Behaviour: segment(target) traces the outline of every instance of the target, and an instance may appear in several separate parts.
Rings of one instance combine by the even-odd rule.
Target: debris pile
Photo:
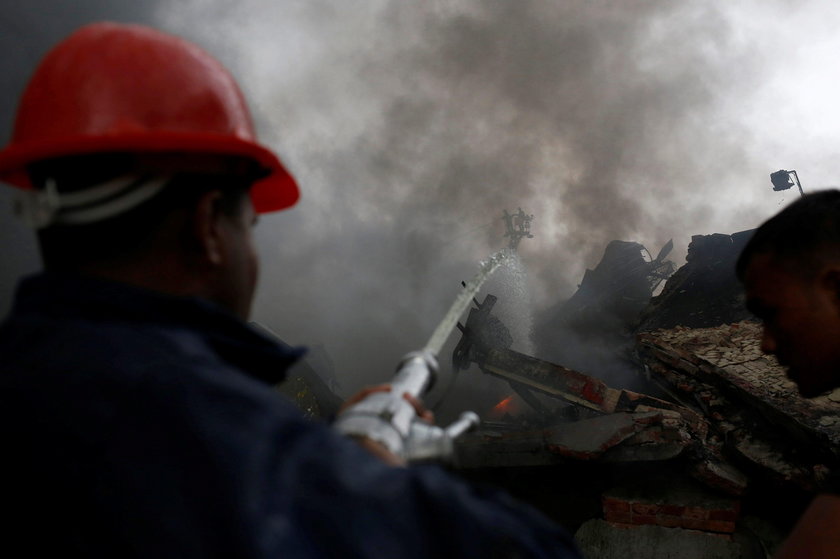
[[[627,364],[627,358],[632,352],[634,341],[633,333],[640,313],[648,304],[657,287],[674,272],[675,264],[666,258],[674,246],[671,241],[665,244],[654,259],[640,243],[614,240],[606,246],[602,259],[594,269],[587,269],[576,292],[568,299],[550,308],[538,319],[534,337],[537,357],[573,368],[598,377],[615,381],[632,376],[632,364]],[[634,385],[627,388],[642,388]]]
[[[485,373],[507,380],[526,401],[537,400],[542,403],[537,417],[513,418],[486,424],[476,433],[468,435],[457,443],[458,462],[462,473],[470,475],[469,469],[520,471],[523,478],[533,479],[528,469],[540,466],[555,468],[557,477],[565,477],[568,466],[584,463],[594,466],[588,473],[570,476],[583,486],[589,486],[591,499],[600,500],[600,508],[564,522],[567,526],[579,528],[577,538],[582,548],[592,557],[610,557],[608,549],[626,549],[628,539],[650,546],[655,539],[660,549],[673,550],[700,545],[703,550],[727,550],[716,556],[739,558],[741,546],[732,541],[741,509],[741,498],[749,484],[746,476],[723,458],[721,442],[710,427],[708,419],[695,409],[632,391],[613,388],[594,377],[501,347],[480,347],[480,343],[460,348]],[[636,465],[644,467],[644,476],[655,475],[655,483],[646,486],[627,474]],[[625,485],[610,485],[611,473],[604,474],[603,466],[625,471]],[[546,510],[546,505],[537,495],[530,502]],[[667,471],[675,481],[661,479]]]
[[[715,496],[681,479],[666,476],[635,481],[605,491],[602,499],[604,518],[588,520],[576,533],[576,538],[587,557],[606,559],[630,557],[672,557],[705,559],[711,557],[726,559],[765,558],[765,554],[760,552],[760,544],[734,535],[740,515],[740,502],[736,499],[723,496]],[[755,549],[759,553],[749,553]]]
[[[605,520],[612,523],[638,525],[655,525],[674,528],[680,528],[725,534],[734,533],[740,510],[740,503],[737,499],[723,496],[713,497],[680,479],[660,479],[654,481],[649,479],[642,482],[613,488],[605,492],[602,499]]]
[[[666,461],[681,457],[691,464],[687,471],[707,485],[734,494],[742,493],[745,483],[738,472],[720,460],[710,450],[708,420],[699,412],[687,406],[629,390],[614,388],[592,376],[509,349],[509,337],[498,335],[500,325],[490,314],[495,298],[489,295],[469,316],[453,358],[456,367],[464,369],[474,362],[482,372],[504,380],[532,407],[532,413],[487,424],[481,431],[459,442],[459,462],[462,468],[510,467],[561,464],[569,460],[616,462]]]
[[[801,496],[817,491],[837,490],[840,467],[840,392],[810,401],[795,396],[795,388],[773,358],[763,355],[759,348],[760,325],[747,321],[707,328],[680,327],[638,334],[638,353],[652,380],[661,386],[662,398],[611,386],[598,378],[509,349],[512,340],[501,323],[490,314],[495,298],[490,296],[469,314],[454,360],[462,370],[474,364],[484,373],[504,379],[532,411],[487,422],[481,430],[458,443],[461,471],[553,467],[561,477],[570,464],[590,463],[594,469],[605,465],[631,473],[635,464],[658,476],[654,484],[644,484],[644,475],[625,477],[623,485],[589,481],[600,502],[599,510],[579,522],[579,541],[590,549],[606,549],[609,541],[663,541],[663,549],[678,549],[691,539],[727,550],[721,557],[749,557],[743,549],[765,545],[789,528],[788,519],[758,519],[773,524],[771,537],[761,539],[738,532],[746,502],[755,519],[755,501],[770,489],[777,507],[794,511],[805,503],[786,497],[792,491]],[[607,551],[592,556],[610,557]]]
[[[689,246],[685,264],[669,278],[661,294],[651,299],[649,304],[642,312],[638,320],[638,330],[643,331],[681,326],[699,328],[737,322],[747,319],[751,316],[744,306],[743,289],[735,274],[735,264],[742,249],[754,231],[748,230],[728,235],[724,234],[694,235]]]
[[[763,354],[760,349],[761,325],[744,320],[735,324],[699,329],[678,328],[639,334],[639,351],[652,374],[666,384],[676,400],[701,413],[708,420],[721,451],[732,463],[752,476],[760,476],[779,484],[791,483],[805,491],[836,490],[840,467],[840,391],[814,399],[798,397],[794,383],[788,380],[775,358]]]
[[[596,269],[587,271],[575,296],[551,310],[543,325],[536,357],[513,351],[510,330],[491,312],[497,299],[490,294],[470,312],[452,357],[455,371],[475,366],[483,373],[504,380],[511,389],[477,431],[456,441],[456,466],[465,477],[501,485],[540,508],[573,531],[586,555],[603,559],[628,556],[766,558],[816,491],[840,492],[840,391],[814,399],[802,399],[775,359],[762,354],[759,347],[761,329],[743,306],[742,288],[734,273],[735,261],[752,232],[693,236],[686,264],[670,277],[660,296],[650,298],[655,286],[673,272],[673,263],[664,259],[671,247],[670,241],[653,260],[638,243],[612,241]],[[314,409],[312,401],[325,401],[317,375],[303,386],[288,385],[299,404]],[[648,376],[642,388],[615,385],[603,371],[618,364],[626,377],[637,373]],[[521,211],[508,217],[519,218],[517,231],[527,237],[527,216]],[[592,361],[592,353],[610,353],[610,359]],[[313,416],[335,406],[333,401],[313,412]],[[635,362],[625,355],[633,349]]]

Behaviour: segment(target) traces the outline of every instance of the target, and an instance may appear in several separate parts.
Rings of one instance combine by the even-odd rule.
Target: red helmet
[[[251,192],[255,210],[261,213],[283,209],[293,205],[300,195],[295,181],[273,153],[256,142],[256,136],[244,98],[230,73],[216,60],[200,48],[181,39],[144,26],[109,23],[95,23],[81,28],[50,51],[39,66],[21,98],[11,142],[0,153],[0,180],[22,188],[32,188],[26,169],[29,164],[54,157],[111,152],[179,152],[243,156],[253,160],[269,171],[269,175],[257,182]]]

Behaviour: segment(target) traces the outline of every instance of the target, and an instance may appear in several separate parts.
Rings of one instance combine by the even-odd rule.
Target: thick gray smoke
[[[673,236],[679,262],[692,235],[750,229],[776,209],[780,197],[770,192],[768,174],[782,165],[798,165],[802,178],[837,175],[824,149],[790,150],[786,141],[767,142],[760,123],[779,118],[774,133],[785,134],[796,127],[795,116],[758,113],[784,96],[755,98],[766,84],[779,82],[771,63],[782,60],[783,41],[806,39],[790,30],[784,2],[745,3],[738,6],[636,0],[618,3],[536,0],[503,1],[291,0],[188,0],[157,3],[152,22],[199,42],[234,70],[250,100],[263,140],[277,149],[299,181],[304,196],[297,208],[263,218],[258,232],[263,264],[262,281],[253,316],[292,343],[323,344],[334,360],[344,393],[370,382],[385,380],[401,354],[422,345],[477,262],[505,244],[501,212],[519,207],[534,215],[534,236],[519,245],[524,275],[528,295],[515,303],[526,316],[571,295],[585,268],[595,266],[609,240],[640,241],[654,252]],[[813,42],[827,35],[840,13],[823,14],[816,0],[799,11],[825,23],[808,35]]]
[[[586,264],[593,265],[611,239],[628,239],[659,246],[673,235],[684,249],[691,234],[705,233],[720,204],[709,169],[726,180],[726,164],[741,160],[744,131],[715,112],[719,99],[736,95],[741,56],[729,22],[712,7],[689,7],[667,2],[630,2],[607,8],[584,2],[521,1],[517,2],[275,2],[251,0],[236,5],[203,1],[160,7],[161,21],[171,30],[189,34],[234,65],[253,101],[265,140],[278,147],[301,183],[304,198],[298,209],[265,219],[260,233],[265,265],[255,316],[292,342],[323,342],[338,364],[340,380],[352,386],[383,378],[400,354],[422,344],[477,261],[504,244],[501,211],[521,206],[534,215],[535,238],[520,244],[534,305],[545,306],[570,295]]]

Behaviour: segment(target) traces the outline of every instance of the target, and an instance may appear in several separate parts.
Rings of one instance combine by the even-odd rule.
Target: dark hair
[[[174,212],[194,207],[202,195],[213,190],[220,190],[219,209],[227,215],[234,215],[240,211],[254,181],[260,174],[254,166],[227,165],[228,172],[216,170],[209,172],[195,170],[195,166],[186,166],[188,171],[178,171],[169,158],[164,172],[173,177],[160,192],[138,206],[116,216],[93,223],[81,225],[52,225],[38,231],[38,239],[45,268],[55,270],[70,270],[89,264],[129,259],[147,249],[156,232],[156,227]],[[30,167],[30,175],[36,187],[42,186],[47,179],[55,179],[59,192],[77,190],[103,182],[126,173],[162,172],[161,170],[138,164],[137,157],[132,154],[98,154],[62,158],[39,163]]]
[[[840,258],[840,190],[826,190],[807,194],[791,204],[761,225],[746,244],[736,264],[736,272],[739,279],[743,280],[746,269],[753,258],[759,254],[771,254],[801,273],[806,274],[814,273],[826,258]]]

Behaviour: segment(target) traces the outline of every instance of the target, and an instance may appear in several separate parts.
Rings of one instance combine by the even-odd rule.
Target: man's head
[[[98,23],[83,27],[53,48],[39,65],[21,98],[11,142],[0,153],[0,180],[31,193],[22,205],[38,232],[46,268],[95,273],[171,293],[206,297],[245,317],[257,274],[250,229],[256,214],[288,208],[298,200],[297,184],[273,152],[257,143],[249,112],[235,80],[219,62],[194,44],[145,26]]]
[[[116,153],[91,156],[77,156],[45,161],[31,166],[31,181],[42,191],[48,184],[58,200],[80,198],[91,202],[59,207],[52,223],[38,230],[38,237],[45,268],[51,271],[82,273],[113,278],[171,294],[200,296],[220,304],[243,318],[247,316],[256,281],[257,261],[250,231],[257,218],[249,196],[250,188],[265,172],[245,158],[180,154],[134,154]],[[121,200],[131,197],[145,188],[153,190],[148,199],[120,212]],[[108,193],[102,201],[90,195],[98,191]],[[114,216],[107,216],[108,211],[118,211]]]
[[[737,275],[745,285],[747,306],[764,324],[762,350],[775,355],[781,364],[788,368],[789,377],[796,382],[802,395],[811,398],[840,385],[840,190],[807,194],[762,225],[748,242],[737,263]]]

